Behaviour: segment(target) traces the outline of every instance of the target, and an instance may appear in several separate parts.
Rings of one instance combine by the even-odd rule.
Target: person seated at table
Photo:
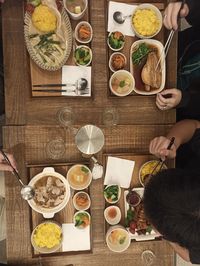
[[[185,260],[194,263],[200,263],[200,177],[199,171],[200,167],[200,122],[196,120],[183,120],[174,125],[167,135],[166,137],[162,136],[154,138],[150,143],[149,149],[151,153],[162,159],[173,158],[180,156],[177,150],[181,149],[185,156],[179,164],[180,168],[163,170],[163,171],[152,177],[145,187],[144,198],[144,206],[146,215],[151,223],[160,234],[163,235],[163,238],[169,241],[177,253]],[[172,137],[176,137],[174,144],[170,150],[166,149]]]
[[[178,66],[178,81],[177,88],[167,89],[158,94],[156,98],[156,104],[160,110],[165,110],[170,109],[175,107],[179,107],[180,117],[181,120],[181,112],[182,114],[182,118],[187,117],[199,119],[200,113],[197,108],[196,101],[197,96],[200,100],[200,95],[198,95],[198,90],[196,90],[197,84],[190,85],[194,82],[198,84],[198,82],[200,75],[200,66],[199,68],[200,55],[200,1],[192,0],[186,0],[186,2],[181,10],[180,10],[182,1],[170,2],[165,10],[165,14],[163,22],[165,27],[170,30],[172,29],[177,30],[178,28],[178,15],[180,11],[180,17],[185,17],[187,21],[192,27],[180,32],[179,31],[178,54],[179,61]],[[171,96],[166,98],[165,99],[166,95]]]
[[[4,159],[3,155],[2,155],[0,151],[0,171],[8,171],[12,172],[13,170],[11,166],[7,164],[7,163]],[[12,154],[6,153],[7,156],[11,163],[11,164],[15,169],[16,170],[17,170],[17,166],[14,156]]]

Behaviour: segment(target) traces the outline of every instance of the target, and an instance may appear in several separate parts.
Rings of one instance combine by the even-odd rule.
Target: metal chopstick
[[[68,90],[65,90],[61,89],[63,90],[49,89],[35,89],[37,90],[32,90],[32,92],[68,92]]]
[[[60,87],[67,86],[67,84],[36,84],[32,85],[32,87]]]

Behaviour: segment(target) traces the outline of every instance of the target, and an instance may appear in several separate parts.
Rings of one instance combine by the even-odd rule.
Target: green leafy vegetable
[[[120,81],[119,85],[122,89],[125,85],[125,80],[121,80],[123,81]]]
[[[124,237],[119,240],[119,244],[121,244],[121,245],[125,242],[126,238],[127,237]]]
[[[114,49],[118,49],[122,48],[123,45],[125,41],[124,39],[124,35],[120,32],[114,32],[110,34],[108,40],[109,38],[109,43],[112,48]]]
[[[129,227],[130,226],[130,222],[133,221],[135,214],[135,213],[132,209],[128,209],[130,210],[127,210],[127,215],[125,219],[125,227]]]
[[[141,43],[137,49],[132,53],[132,61],[134,65],[136,65],[140,64],[141,60],[146,56],[147,56],[150,51],[151,53],[151,49],[144,43]]]
[[[114,185],[110,186],[104,189],[104,195],[108,200],[109,201],[114,202],[112,201],[117,201],[118,199],[119,188],[118,185]]]
[[[89,174],[89,170],[85,167],[83,166],[81,167],[81,171],[82,171],[87,174],[88,172]]]

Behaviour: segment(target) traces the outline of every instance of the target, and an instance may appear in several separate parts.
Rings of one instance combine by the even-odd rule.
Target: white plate
[[[148,233],[145,235],[141,234],[143,235],[138,235],[137,233],[133,234],[129,231],[129,228],[127,228],[128,231],[131,239],[133,239],[137,241],[144,241],[151,240],[155,239],[155,238],[160,236],[160,234],[155,232],[153,229],[150,234]],[[124,191],[124,196],[125,212],[125,218],[127,215],[127,210],[129,209],[129,205],[126,200],[126,197],[129,191],[127,190]],[[135,188],[131,190],[137,192],[140,196],[142,199],[144,192],[144,188],[142,187],[139,188]]]
[[[60,60],[58,64],[53,66],[49,66],[48,64],[45,64],[37,54],[33,48],[33,47],[29,39],[30,32],[30,28],[31,16],[28,12],[25,13],[25,17],[24,22],[25,23],[24,28],[24,34],[26,46],[32,60],[41,68],[45,70],[54,71],[55,71],[61,68],[65,63],[69,57],[71,52],[72,46],[72,30],[70,21],[68,16],[67,13],[63,7],[61,14],[61,17],[64,22],[65,28],[65,33],[67,37],[65,54],[64,55]]]
[[[161,54],[161,60],[160,65],[161,63],[162,76],[161,85],[159,89],[149,91],[149,92],[144,90],[140,90],[136,88],[136,84],[133,90],[137,93],[143,95],[152,95],[156,94],[160,92],[164,89],[166,78],[166,67],[164,54],[163,50],[164,48],[161,42],[151,39],[146,39],[144,40],[139,40],[134,42],[131,47],[130,52],[130,71],[134,78],[134,70],[132,60],[132,52],[134,48],[142,43],[147,43],[145,44],[153,45],[157,47],[159,51],[159,57]]]

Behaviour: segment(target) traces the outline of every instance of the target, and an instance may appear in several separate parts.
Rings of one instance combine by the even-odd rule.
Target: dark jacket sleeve
[[[189,13],[187,17],[186,18],[189,24],[192,24],[190,25],[200,27],[200,1],[198,0],[186,0],[186,2],[189,8]]]

